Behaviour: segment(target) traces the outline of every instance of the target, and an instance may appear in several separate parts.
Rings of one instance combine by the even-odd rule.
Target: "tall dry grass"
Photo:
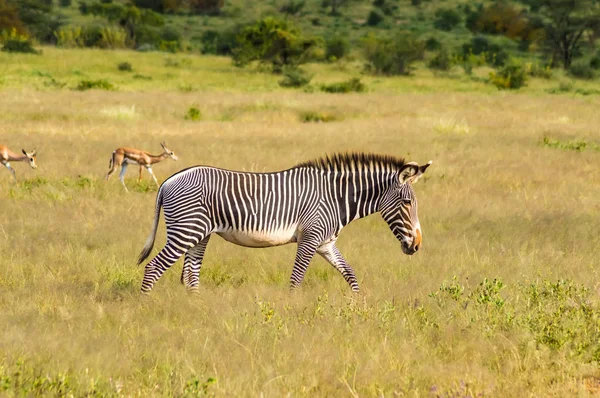
[[[379,93],[332,95],[285,91],[248,93],[155,91],[107,92],[40,91],[10,87],[0,91],[0,142],[16,150],[38,146],[38,170],[13,163],[21,183],[13,184],[8,173],[0,168],[0,394],[67,393],[137,396],[160,395],[273,396],[291,395],[414,396],[441,395],[544,396],[594,393],[600,375],[590,347],[579,352],[567,343],[557,347],[542,342],[528,320],[529,285],[564,279],[589,289],[589,306],[597,317],[599,288],[600,154],[594,151],[569,151],[542,146],[544,134],[560,140],[579,139],[598,142],[598,99],[559,96],[473,93]],[[423,251],[407,258],[384,222],[376,215],[353,223],[342,232],[338,247],[355,268],[363,293],[352,296],[342,277],[322,260],[315,257],[301,290],[291,295],[287,288],[295,247],[291,245],[263,250],[239,248],[214,236],[209,245],[201,274],[201,294],[190,297],[179,283],[180,261],[164,275],[148,298],[138,294],[144,268],[135,266],[136,257],[150,229],[156,191],[147,174],[139,185],[132,167],[126,180],[133,192],[126,194],[116,179],[103,181],[111,152],[119,146],[132,146],[158,153],[162,139],[181,157],[176,163],[168,159],[153,168],[160,181],[182,168],[197,164],[256,171],[277,170],[332,151],[361,150],[401,156],[420,162],[435,160],[426,177],[415,186],[424,236]],[[503,280],[503,311],[462,300],[486,278]],[[307,111],[335,113],[337,122],[302,124],[300,115]],[[466,292],[456,309],[445,293],[454,276]],[[185,112],[194,104],[202,111],[203,121],[184,121]],[[579,318],[565,323],[575,335],[583,330]],[[161,223],[157,242],[160,247],[166,237]],[[592,316],[585,325],[600,325]]]

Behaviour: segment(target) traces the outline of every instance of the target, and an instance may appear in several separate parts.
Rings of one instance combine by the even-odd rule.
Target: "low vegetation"
[[[198,1],[184,5],[142,0],[101,9],[116,10],[117,20],[90,11],[97,3],[40,3],[34,16],[23,12],[24,1],[0,0],[1,20],[42,54],[0,52],[0,136],[11,149],[38,147],[37,169],[12,161],[20,182],[14,183],[5,169],[0,170],[0,270],[0,395],[13,396],[429,396],[589,396],[597,393],[600,383],[599,209],[598,138],[600,81],[573,76],[580,63],[595,71],[595,51],[585,42],[565,70],[563,56],[541,35],[552,23],[545,0],[536,12],[523,3],[450,4],[416,0],[276,2]],[[116,178],[104,181],[110,155],[119,146],[134,146],[156,154],[165,140],[180,158],[153,167],[160,183],[177,171],[200,164],[247,171],[274,171],[332,152],[365,151],[400,156],[420,163],[433,159],[430,174],[415,185],[424,240],[422,249],[411,258],[402,254],[399,243],[378,215],[354,222],[339,236],[338,245],[357,273],[362,293],[352,295],[340,274],[317,256],[309,267],[302,289],[291,295],[287,288],[295,251],[294,245],[254,251],[212,237],[204,262],[199,294],[189,295],[180,284],[181,260],[168,270],[148,298],[138,294],[143,271],[134,261],[150,230],[157,188],[146,173],[139,183],[135,166],[126,173],[127,194]],[[457,26],[431,33],[438,8],[455,10],[461,18]],[[152,26],[134,18],[142,8],[157,14],[165,23]],[[242,37],[247,64],[242,68],[231,64],[240,48]],[[369,28],[366,19],[373,9],[384,19]],[[138,23],[122,28],[124,8]],[[164,244],[164,222],[161,218],[156,246]],[[58,18],[55,7],[60,7],[70,21]]]

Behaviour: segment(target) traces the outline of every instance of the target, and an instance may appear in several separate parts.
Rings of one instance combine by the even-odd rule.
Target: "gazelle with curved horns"
[[[12,174],[16,182],[17,180],[16,175],[14,170],[11,166],[9,162],[12,161],[28,161],[30,165],[33,169],[37,169],[36,158],[36,148],[31,152],[26,152],[23,148],[22,151],[23,155],[19,155],[13,152],[6,146],[0,144],[0,161]]]
[[[142,177],[142,168],[145,167],[152,177],[157,186],[159,186],[158,182],[152,170],[152,165],[157,163],[169,157],[176,161],[178,158],[173,151],[167,148],[165,142],[161,142],[160,144],[164,151],[161,155],[152,155],[147,152],[138,149],[121,147],[116,149],[113,153],[109,163],[109,170],[106,176],[107,181],[120,165],[121,167],[119,178],[126,191],[128,191],[124,181],[124,177],[128,164],[139,165],[139,176],[138,181],[141,181]]]

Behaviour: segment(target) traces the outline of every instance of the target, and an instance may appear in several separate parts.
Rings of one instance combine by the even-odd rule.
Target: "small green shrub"
[[[200,42],[202,43],[202,47],[201,51],[203,54],[232,55],[234,49],[237,45],[236,36],[239,32],[240,28],[236,26],[231,29],[225,30],[223,31],[207,30],[203,32],[200,38]]]
[[[33,48],[33,43],[27,36],[17,33],[16,29],[14,29],[10,32],[4,32],[0,41],[4,43],[3,44],[1,51],[11,53],[20,53],[41,54],[41,52]]]
[[[308,74],[303,70],[299,68],[295,67],[284,67],[283,72],[284,78],[278,82],[281,87],[302,87],[310,83],[313,76]]]
[[[122,62],[118,64],[118,70],[121,71],[132,72],[133,70],[131,63],[127,62]]]
[[[459,13],[454,9],[438,9],[435,14],[434,27],[437,29],[444,31],[450,31],[454,29],[461,21],[461,17]]]
[[[453,64],[453,60],[449,52],[445,49],[441,49],[436,55],[435,57],[431,59],[428,65],[430,69],[438,70],[447,71],[451,69]]]
[[[326,52],[325,56],[328,61],[333,61],[338,60],[344,57],[349,51],[350,45],[347,39],[339,36],[329,37],[325,44],[326,46]]]
[[[600,69],[600,55],[596,55],[590,59],[590,67],[595,70],[596,70]]]
[[[409,33],[403,32],[398,32],[391,36],[378,36],[370,34],[365,37],[362,42],[365,57],[368,61],[367,70],[376,74],[391,75],[409,75],[412,70],[412,64],[416,61],[422,59],[424,55],[424,44]]]
[[[366,25],[371,26],[376,26],[383,22],[385,18],[383,14],[380,10],[374,9],[372,10],[371,10],[368,16],[366,21]]]
[[[185,120],[196,121],[198,121],[202,119],[202,115],[200,110],[194,105],[195,106],[190,107],[184,117]]]
[[[307,111],[300,113],[300,120],[304,123],[312,123],[310,122],[324,123],[339,120],[337,116],[333,114],[325,112]]]
[[[78,84],[75,89],[80,91],[84,91],[92,89],[111,90],[115,90],[115,86],[109,82],[103,79],[97,80],[81,80]]]
[[[526,85],[527,77],[527,71],[521,62],[513,59],[503,67],[496,72],[490,72],[490,82],[495,85],[499,89],[518,89]]]
[[[143,75],[139,74],[135,74],[131,77],[133,77],[133,79],[146,80],[152,80],[152,77],[150,76]]]
[[[580,79],[590,80],[595,78],[595,72],[593,68],[589,64],[581,62],[576,62],[571,65],[568,71],[569,75],[574,77]]]
[[[542,145],[545,147],[568,150],[572,150],[580,152],[585,150],[600,151],[600,145],[596,144],[596,143],[578,139],[570,140],[565,142],[545,136],[544,136],[542,140]]]
[[[84,31],[83,31],[82,27],[76,26],[64,26],[53,33],[56,39],[56,44],[58,47],[71,48],[85,47]]]
[[[571,92],[573,90],[574,86],[573,82],[571,81],[566,81],[566,80],[560,82],[558,87],[556,88],[547,89],[546,91],[551,94],[555,94]]]
[[[553,75],[552,69],[548,66],[543,66],[538,63],[533,63],[535,64],[528,64],[528,73],[530,76],[542,78],[547,79],[551,79]]]
[[[365,92],[366,91],[366,87],[359,78],[353,78],[346,81],[329,84],[324,84],[320,86],[320,90],[324,92],[333,93]]]
[[[67,7],[71,7],[72,3],[72,0],[60,0],[59,3],[60,7],[67,8]]]

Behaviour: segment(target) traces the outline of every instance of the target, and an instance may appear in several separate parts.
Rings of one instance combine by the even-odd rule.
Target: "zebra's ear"
[[[433,163],[430,161],[424,165],[420,166],[416,162],[411,162],[407,163],[400,173],[400,179],[401,183],[409,183],[413,184],[417,182],[425,172],[428,167]]]

